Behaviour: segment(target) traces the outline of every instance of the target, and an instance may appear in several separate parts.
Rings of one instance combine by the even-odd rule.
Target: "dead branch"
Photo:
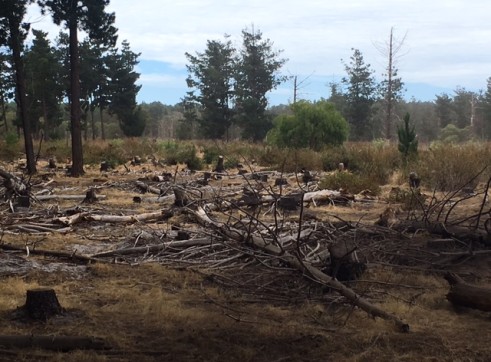
[[[307,262],[299,259],[297,256],[293,255],[270,243],[266,242],[264,238],[256,235],[249,235],[226,224],[211,219],[207,214],[203,208],[199,207],[196,212],[192,212],[198,219],[202,223],[213,226],[226,236],[240,242],[250,242],[255,246],[273,255],[281,256],[281,259],[293,267],[303,272],[307,272],[316,281],[324,285],[328,285],[346,298],[355,305],[361,308],[374,317],[379,317],[388,320],[393,321],[399,329],[404,332],[409,332],[409,325],[401,320],[397,317],[382,310],[365,299],[354,291],[338,281],[332,278]]]
[[[26,247],[20,247],[12,245],[6,244],[0,244],[0,249],[8,251],[17,251],[29,254],[41,255],[46,256],[66,259],[74,261],[87,263],[90,262],[94,262],[101,261],[92,257],[80,254],[75,251],[71,252],[65,251],[46,250]]]
[[[64,225],[69,226],[85,221],[97,221],[111,223],[124,223],[139,222],[155,220],[164,220],[169,218],[174,215],[174,210],[162,210],[156,212],[146,213],[131,215],[102,215],[92,214],[88,212],[83,212],[75,214],[70,216],[60,217],[54,220]]]
[[[91,256],[92,258],[111,257],[119,256],[124,255],[129,255],[163,251],[169,248],[183,248],[195,246],[201,246],[213,244],[211,238],[200,238],[198,239],[193,239],[177,241],[173,241],[164,243],[157,245],[152,245],[146,246],[121,249],[104,252],[95,254]]]

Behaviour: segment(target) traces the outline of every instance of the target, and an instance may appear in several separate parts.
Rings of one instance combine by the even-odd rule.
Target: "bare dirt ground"
[[[202,228],[191,214],[178,211],[171,198],[141,193],[134,183],[138,180],[166,189],[167,185],[201,179],[203,175],[153,167],[150,163],[142,166],[131,166],[129,172],[122,167],[103,174],[95,167],[87,167],[84,178],[69,178],[61,171],[44,171],[33,179],[33,193],[59,195],[84,195],[89,187],[97,187],[98,201],[88,204],[78,200],[51,199],[33,202],[31,209],[11,213],[7,204],[1,205],[0,224],[2,246],[18,247],[23,251],[1,248],[0,253],[0,336],[81,336],[101,339],[105,348],[62,352],[30,347],[22,348],[0,347],[0,361],[35,361],[313,361],[489,361],[491,354],[491,317],[489,313],[464,308],[456,309],[445,299],[449,288],[442,275],[447,271],[457,272],[468,282],[491,288],[491,253],[465,254],[459,242],[443,241],[444,249],[428,249],[428,240],[442,240],[423,231],[401,232],[373,225],[388,205],[389,186],[380,196],[342,204],[308,205],[303,212],[310,220],[304,226],[315,228],[315,239],[328,242],[341,238],[355,238],[368,260],[367,268],[359,280],[345,283],[379,308],[398,317],[411,327],[408,333],[399,332],[392,322],[371,316],[326,286],[319,285],[308,276],[257,250],[229,243],[209,226]],[[33,321],[22,312],[27,290],[43,286],[54,289],[65,312],[46,321]],[[146,220],[100,221],[88,218],[67,227],[58,220],[71,215],[76,207],[86,215],[128,216],[174,210],[173,214]],[[251,182],[229,169],[229,175],[209,182],[213,190],[233,194]],[[264,223],[280,223],[284,231],[298,223],[300,211],[279,212],[279,222],[268,205],[257,214],[265,217]],[[178,231],[187,233],[191,238],[215,240],[212,245],[158,249],[149,247],[178,239]],[[483,200],[470,198],[453,209],[456,217],[476,213]],[[245,211],[210,212],[216,219],[231,222],[252,216]],[[148,248],[136,254],[110,254],[98,257],[101,253],[137,247]],[[168,171],[172,176],[168,183],[150,182],[152,176]],[[290,175],[282,192],[287,193],[297,188],[295,176]],[[357,226],[345,232],[333,224],[341,220]],[[66,255],[36,254],[35,250],[62,251]],[[54,232],[39,229],[41,224],[55,228]],[[74,256],[94,256],[91,262]],[[410,214],[402,210],[397,217],[405,218]],[[267,186],[274,190],[274,178]]]

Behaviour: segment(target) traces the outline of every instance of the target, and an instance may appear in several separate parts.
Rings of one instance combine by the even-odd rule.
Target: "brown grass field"
[[[464,308],[456,309],[445,299],[449,287],[443,276],[443,270],[413,267],[397,267],[376,263],[370,264],[360,280],[348,284],[382,309],[399,317],[410,325],[409,333],[400,333],[391,322],[371,317],[331,291],[309,293],[292,291],[293,298],[274,298],[274,290],[282,290],[289,281],[285,277],[269,278],[271,293],[260,296],[260,289],[254,293],[241,287],[240,283],[219,283],[215,275],[222,275],[222,281],[242,274],[261,272],[261,268],[213,269],[190,263],[188,267],[165,262],[148,256],[136,262],[121,258],[85,264],[47,256],[0,250],[0,335],[86,336],[104,339],[105,350],[81,350],[62,352],[28,348],[24,349],[0,347],[0,361],[338,361],[491,361],[491,314]],[[193,228],[192,222],[181,215],[162,221],[145,223],[137,222],[125,224],[85,223],[74,226],[69,233],[32,234],[20,232],[5,232],[13,222],[5,204],[0,215],[1,243],[23,247],[29,245],[46,250],[75,251],[87,255],[116,248],[123,243],[135,243],[135,236],[140,230],[168,231],[174,223]],[[60,171],[49,174],[53,191],[60,194],[84,194],[89,186],[97,184],[107,198],[85,207],[110,214],[138,213],[155,211],[170,206],[153,203],[133,204],[132,197],[140,194],[127,186],[150,172],[151,166],[145,164],[147,170],[134,166],[129,174],[121,167],[103,176],[95,166],[87,166],[85,176],[77,179],[69,178]],[[25,302],[26,290],[42,286],[53,288],[65,312],[44,322],[30,320],[18,312]],[[321,221],[333,216],[372,225],[387,205],[384,201],[368,205],[356,204],[349,206],[327,205],[309,209]],[[470,282],[491,287],[491,255],[485,254],[467,258],[452,264],[451,270],[461,274]],[[61,210],[80,205],[80,200],[34,202],[32,209],[37,212],[48,209],[56,203]],[[480,205],[471,201],[455,211],[466,214]],[[423,233],[411,236],[410,242],[417,246],[429,237]],[[290,271],[292,283],[305,278],[298,272]],[[391,187],[384,187],[377,200],[385,199]],[[232,184],[239,181],[232,179],[216,181]],[[287,216],[297,221],[298,212]],[[47,173],[44,168],[36,178]]]

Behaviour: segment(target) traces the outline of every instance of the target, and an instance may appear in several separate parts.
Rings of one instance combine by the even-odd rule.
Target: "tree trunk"
[[[475,286],[467,283],[454,273],[446,273],[445,278],[451,287],[449,292],[446,297],[453,305],[476,309],[484,311],[491,311],[491,288]]]
[[[8,124],[6,116],[6,109],[5,102],[5,98],[2,92],[0,95],[0,100],[2,108],[2,119],[4,123],[5,129],[5,133],[7,134],[9,130],[8,128]]]
[[[49,288],[37,288],[33,289],[27,290],[25,308],[28,314],[32,319],[39,320],[46,320],[51,317],[62,313],[63,309],[60,304],[57,298],[56,294],[54,290]]]
[[[105,140],[105,132],[103,118],[103,108],[101,107],[99,108],[100,112],[100,116],[101,130],[101,136],[102,140]]]
[[[20,116],[22,121],[24,138],[27,163],[27,172],[32,175],[36,173],[36,162],[33,145],[30,122],[27,115],[27,105],[25,81],[23,62],[21,57],[22,45],[20,30],[20,23],[9,23],[10,30],[10,45],[12,50],[12,54],[15,67],[16,84],[17,92],[17,101],[19,106]]]
[[[78,177],[84,174],[83,165],[83,149],[82,142],[81,121],[80,98],[80,79],[78,40],[77,34],[78,28],[78,24],[75,15],[69,20],[69,31],[70,43],[69,47],[70,57],[70,94],[71,116],[72,153],[72,161],[71,176]]]

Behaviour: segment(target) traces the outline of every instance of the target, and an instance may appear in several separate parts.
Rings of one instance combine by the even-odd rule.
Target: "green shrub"
[[[431,146],[430,149],[421,154],[421,159],[417,166],[416,171],[421,178],[423,185],[428,188],[443,191],[449,191],[456,190],[464,186],[469,187],[474,187],[480,182],[486,181],[491,174],[490,160],[491,158],[491,145],[488,143],[478,143],[471,142],[463,144],[450,144],[436,143]],[[487,170],[480,176],[471,181],[482,169],[487,166]]]
[[[216,146],[213,146],[209,147],[205,147],[203,151],[203,162],[206,164],[211,164],[215,163],[220,155],[222,155],[223,151],[221,150]]]
[[[180,163],[186,164],[189,169],[194,170],[201,170],[203,166],[202,164],[202,160],[198,157],[195,147],[192,145],[188,145],[180,149],[177,153],[177,162]]]
[[[337,190],[341,189],[347,193],[356,194],[364,190],[369,190],[375,194],[379,194],[381,190],[377,180],[369,177],[349,172],[333,172],[323,177],[319,185],[321,189]]]

